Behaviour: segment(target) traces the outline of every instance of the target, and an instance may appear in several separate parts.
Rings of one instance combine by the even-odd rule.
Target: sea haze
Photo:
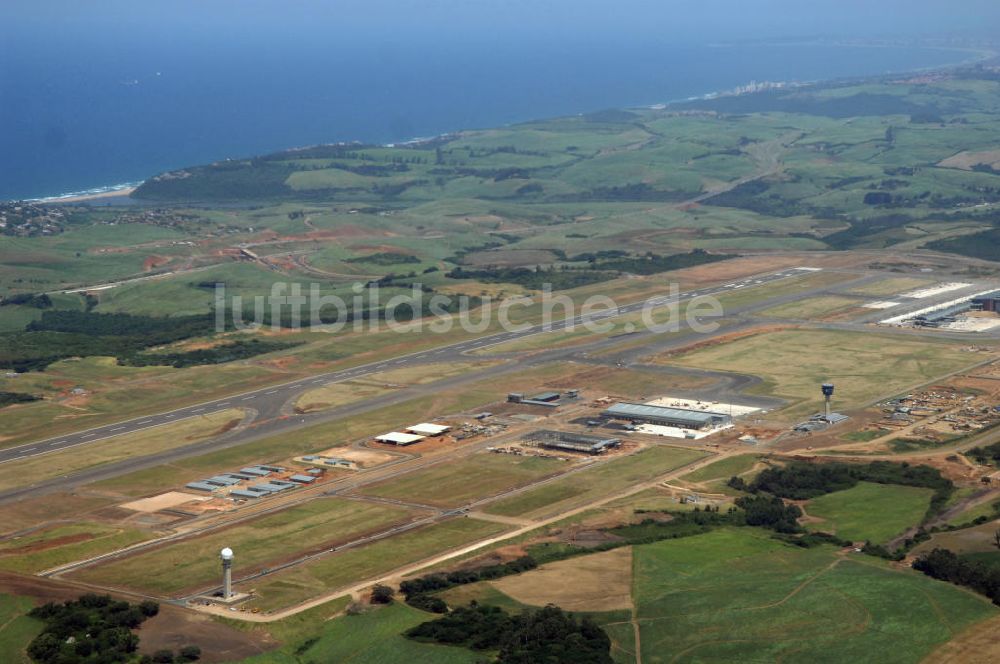
[[[185,43],[182,49],[125,38],[114,42],[80,39],[69,48],[43,49],[25,35],[5,40],[0,59],[0,199],[40,197],[139,180],[173,168],[302,145],[349,140],[384,142],[615,107],[655,104],[735,87],[753,80],[814,80],[934,67],[964,60],[968,53],[922,48],[795,45],[678,46],[652,40],[603,44],[570,39],[509,42],[497,37],[485,43],[407,37],[349,43],[332,32],[328,39],[248,41],[232,37]]]

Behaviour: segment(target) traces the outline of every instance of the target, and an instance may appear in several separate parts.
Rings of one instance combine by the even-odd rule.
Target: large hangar
[[[609,419],[624,420],[634,423],[638,423],[677,427],[687,429],[713,429],[726,426],[732,423],[732,418],[728,415],[723,413],[629,403],[617,403],[603,411],[602,415]]]

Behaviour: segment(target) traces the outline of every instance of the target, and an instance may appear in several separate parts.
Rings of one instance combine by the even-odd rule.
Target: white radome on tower
[[[234,553],[232,549],[227,547],[221,550],[220,554],[222,559],[226,560],[230,560],[234,557]]]

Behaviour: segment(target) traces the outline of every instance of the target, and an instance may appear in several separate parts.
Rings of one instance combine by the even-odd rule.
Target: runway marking
[[[22,450],[22,452],[26,453],[33,451],[37,449],[37,447],[33,447]]]
[[[250,400],[256,398],[256,395],[252,395],[244,397],[243,397],[242,401]]]
[[[116,427],[109,430],[109,432],[113,432],[122,430],[126,427],[123,426],[119,426],[121,427]]]
[[[138,422],[137,425],[140,425],[147,424],[153,421],[151,420],[153,419],[148,419]]]
[[[277,393],[278,390],[272,390],[264,394],[269,395]]]
[[[205,410],[205,407],[199,407],[201,408],[194,409],[190,412],[196,413],[194,412],[200,412]]]
[[[95,436],[97,434],[91,433],[90,434],[86,434],[81,437],[83,438],[90,438]]]

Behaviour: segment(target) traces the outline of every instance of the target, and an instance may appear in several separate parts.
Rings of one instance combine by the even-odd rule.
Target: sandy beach
[[[96,193],[75,195],[73,196],[45,199],[44,202],[57,203],[71,203],[82,202],[99,199],[128,196],[135,191],[136,187],[129,187],[118,189]]]

